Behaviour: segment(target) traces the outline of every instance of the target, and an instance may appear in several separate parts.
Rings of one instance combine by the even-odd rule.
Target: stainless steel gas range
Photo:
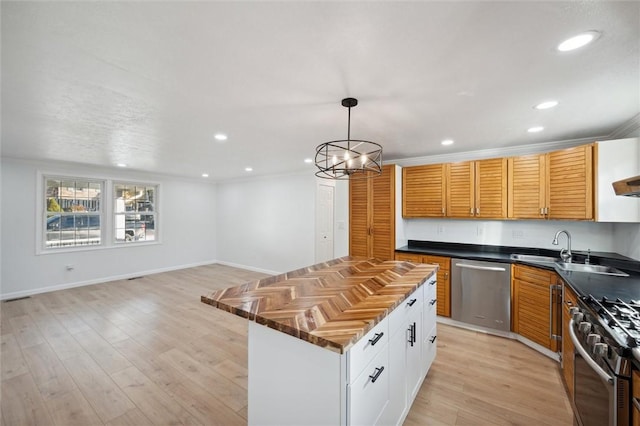
[[[571,308],[572,317],[569,328],[569,333],[575,347],[574,381],[575,391],[574,398],[577,424],[584,426],[629,426],[632,420],[632,370],[640,370],[640,302],[634,301],[625,302],[619,299],[614,301],[603,298],[599,300],[591,296],[578,298],[578,307]]]

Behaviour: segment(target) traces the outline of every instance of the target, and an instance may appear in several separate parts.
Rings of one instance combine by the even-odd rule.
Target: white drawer
[[[363,369],[380,351],[387,344],[389,335],[388,324],[388,317],[385,318],[364,336],[348,351],[347,374],[348,383],[352,383],[358,376]]]
[[[427,373],[436,355],[437,341],[437,325],[433,324],[429,331],[425,333],[423,343],[423,360],[422,364],[424,369],[423,374]]]
[[[389,402],[390,392],[390,374],[388,362],[388,351],[386,345],[365,368],[361,375],[352,383],[348,387],[348,424],[353,426],[360,425],[372,426],[378,423],[384,410]]]
[[[436,291],[437,283],[436,276],[434,273],[434,275],[426,280],[428,281],[424,283],[422,287],[424,287],[424,299],[425,303],[436,297]]]
[[[389,331],[392,336],[400,327],[406,328],[406,324],[409,317],[412,313],[420,310],[423,302],[423,285],[417,289],[398,306],[391,313],[388,318],[389,320]]]

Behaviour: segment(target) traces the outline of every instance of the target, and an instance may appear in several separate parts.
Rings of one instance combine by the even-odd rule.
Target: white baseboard
[[[270,275],[279,275],[283,273],[284,272],[281,272],[269,270],[258,268],[246,265],[239,264],[231,262],[223,261],[218,260],[216,263],[223,265],[251,271],[255,272],[264,273]]]
[[[6,294],[0,293],[0,300],[4,300],[13,299],[44,293],[72,288],[103,283],[113,281],[128,279],[153,274],[167,272],[194,267],[220,263],[214,260],[200,262],[173,266],[164,268],[142,271],[126,274],[104,277],[90,280],[80,281],[51,286],[43,287],[22,291],[7,293]]]

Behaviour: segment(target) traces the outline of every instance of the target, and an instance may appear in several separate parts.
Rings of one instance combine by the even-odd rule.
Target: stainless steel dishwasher
[[[511,274],[510,265],[501,263],[460,259],[451,259],[451,318],[462,322],[502,331],[510,332],[510,303],[511,297],[510,290]]]

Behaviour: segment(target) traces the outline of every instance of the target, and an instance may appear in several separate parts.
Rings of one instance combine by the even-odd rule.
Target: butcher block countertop
[[[437,271],[438,265],[421,264],[399,261],[383,261],[373,258],[342,257],[334,260],[234,287],[219,290],[201,298],[202,302],[338,353],[344,353]]]

